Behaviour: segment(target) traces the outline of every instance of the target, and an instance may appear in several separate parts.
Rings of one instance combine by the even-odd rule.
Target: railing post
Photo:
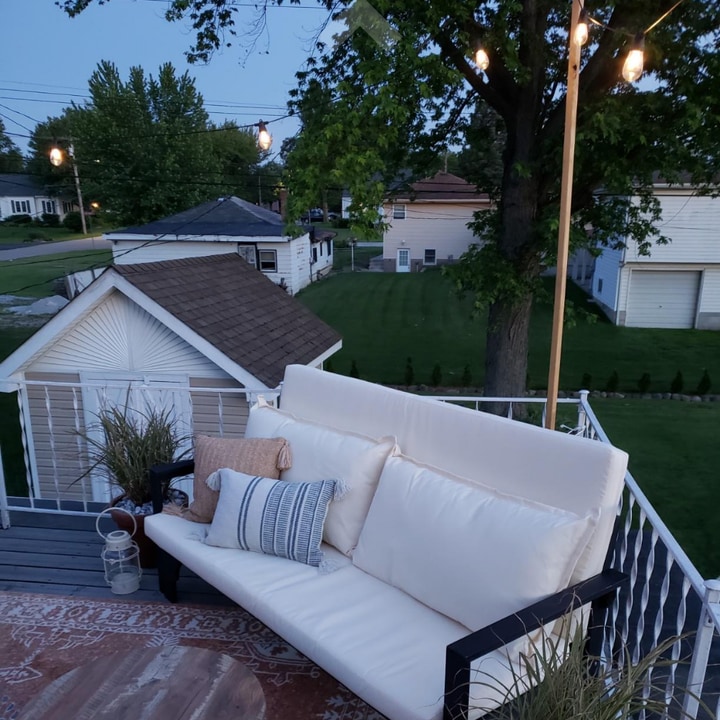
[[[9,505],[7,495],[7,491],[5,483],[4,468],[1,447],[0,450],[0,527],[7,530],[10,526],[10,522]]]
[[[589,392],[588,390],[579,390],[578,418],[576,427],[582,428],[582,436],[587,437],[587,429],[588,419],[586,411],[586,406],[588,402]]]
[[[705,595],[699,621],[683,704],[683,713],[682,717],[692,719],[696,718],[699,706],[699,699],[702,692],[712,642],[720,610],[720,579],[714,579],[705,581]]]

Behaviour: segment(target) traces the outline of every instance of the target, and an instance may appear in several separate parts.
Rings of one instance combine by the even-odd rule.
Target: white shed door
[[[626,325],[633,327],[673,328],[693,328],[695,324],[701,273],[692,271],[633,271],[630,281],[630,295],[627,308]]]

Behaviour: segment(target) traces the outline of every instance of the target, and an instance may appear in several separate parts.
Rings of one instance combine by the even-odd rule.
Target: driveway
[[[69,252],[95,250],[112,250],[112,242],[105,240],[100,236],[95,237],[45,243],[33,245],[13,246],[7,249],[0,250],[0,261],[11,260]]]

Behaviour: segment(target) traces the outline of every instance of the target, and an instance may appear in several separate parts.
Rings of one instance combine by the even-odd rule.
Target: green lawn
[[[54,282],[66,274],[94,267],[112,264],[112,252],[103,250],[63,253],[0,262],[0,294],[9,294],[40,298],[54,294]]]
[[[720,424],[720,403],[696,403],[656,400],[622,400],[597,398],[590,402],[611,442],[629,452],[630,471],[666,524],[704,577],[713,577],[720,574],[720,546],[717,541],[717,517],[720,504],[720,484],[717,477],[720,464],[720,444],[717,437]]]
[[[470,298],[458,299],[448,280],[438,271],[421,273],[342,273],[310,286],[297,295],[304,303],[343,335],[343,350],[332,358],[333,370],[348,374],[353,359],[362,378],[389,384],[402,384],[407,357],[412,357],[416,382],[429,384],[434,364],[440,364],[443,385],[459,385],[465,364],[470,366],[473,386],[483,384],[486,324],[483,317],[471,318],[472,302]],[[695,389],[706,367],[715,384],[715,390],[720,392],[720,333],[688,330],[666,330],[617,327],[597,315],[594,324],[580,318],[575,326],[565,330],[561,371],[561,388],[569,390],[580,389],[585,373],[592,377],[591,389],[604,389],[613,369],[618,371],[621,390],[637,392],[637,382],[645,371],[651,375],[651,391],[667,392],[677,371],[682,370],[687,391]],[[531,328],[529,362],[529,387],[546,388],[552,319],[551,306],[539,303],[534,310]],[[570,284],[567,295],[579,308],[594,311],[582,291]],[[547,279],[548,291],[554,281]]]

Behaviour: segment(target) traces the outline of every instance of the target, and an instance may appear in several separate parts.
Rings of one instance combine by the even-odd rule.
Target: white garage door
[[[627,308],[626,325],[633,327],[678,328],[694,328],[701,272],[683,271],[634,271],[630,279],[630,295]]]

